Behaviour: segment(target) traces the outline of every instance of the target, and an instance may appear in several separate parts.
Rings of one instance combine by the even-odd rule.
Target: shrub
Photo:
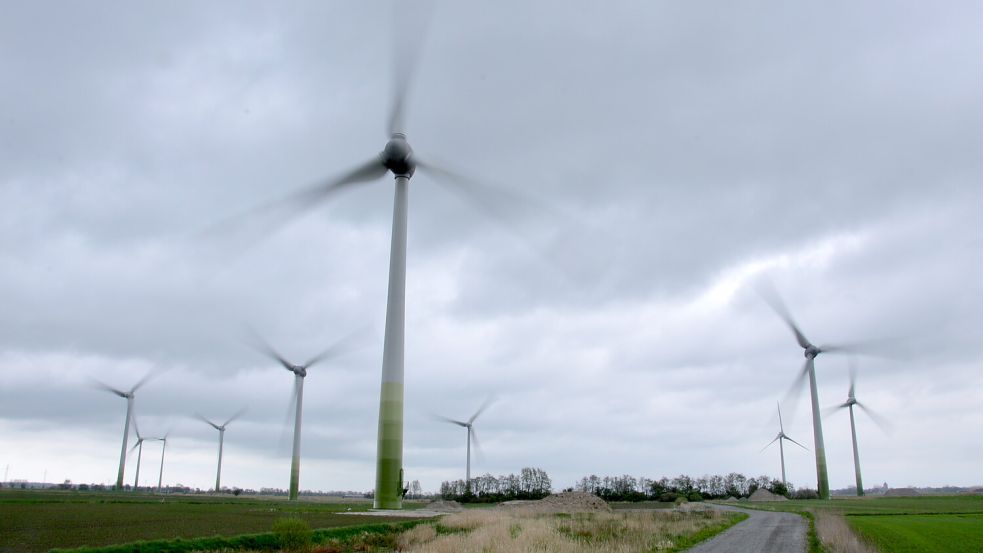
[[[285,551],[300,551],[309,549],[312,543],[313,533],[310,527],[306,521],[295,518],[281,518],[274,522],[271,529],[279,546]]]
[[[672,492],[665,492],[659,496],[659,502],[674,502],[678,497],[676,493]]]
[[[684,496],[683,495],[679,495],[674,501],[676,505],[680,505],[688,502],[688,499]]]
[[[703,501],[703,496],[698,492],[693,491],[695,492],[690,493],[687,500],[695,502]]]
[[[795,499],[818,499],[818,494],[816,490],[805,488],[799,489],[794,492],[793,497]]]

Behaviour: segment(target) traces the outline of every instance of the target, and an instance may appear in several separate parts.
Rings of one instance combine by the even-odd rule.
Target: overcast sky
[[[860,453],[866,485],[979,485],[983,451],[979,330],[983,324],[983,65],[983,7],[975,3],[864,3],[522,2],[439,2],[433,12],[406,107],[408,138],[418,154],[501,188],[475,203],[420,171],[410,185],[406,323],[405,471],[428,491],[464,474],[465,431],[430,418],[432,413],[465,419],[489,396],[498,398],[475,424],[485,455],[474,460],[473,472],[501,474],[541,466],[559,489],[588,474],[654,477],[732,472],[781,475],[776,448],[758,452],[779,431],[775,411],[804,361],[791,333],[754,291],[756,282],[772,282],[809,338],[818,344],[875,339],[879,355],[858,357],[857,397],[893,423],[890,434],[859,414]],[[0,465],[9,479],[115,482],[126,402],[88,385],[92,378],[126,389],[150,372],[157,376],[137,393],[136,414],[144,434],[171,432],[163,481],[207,488],[214,483],[217,432],[190,416],[197,411],[218,421],[249,408],[226,432],[223,485],[287,488],[290,452],[283,442],[292,375],[242,344],[243,327],[250,324],[290,359],[306,359],[357,328],[370,327],[364,348],[311,369],[305,388],[301,488],[368,490],[373,487],[393,189],[391,176],[344,193],[288,222],[269,212],[213,231],[224,220],[366,160],[384,147],[393,85],[394,36],[419,34],[414,17],[394,21],[392,4],[377,2],[5,2],[0,31]],[[853,484],[848,415],[842,410],[824,420],[831,486]],[[821,405],[846,400],[849,358],[827,354],[816,360]],[[807,394],[786,407],[786,434],[813,449]],[[786,448],[789,479],[799,487],[816,487],[813,452]],[[143,483],[155,483],[160,447],[145,447]]]

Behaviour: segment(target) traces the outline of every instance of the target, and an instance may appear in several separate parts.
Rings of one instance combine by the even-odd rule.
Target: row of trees
[[[594,494],[608,501],[641,501],[645,500],[672,501],[681,496],[691,500],[747,497],[762,487],[779,495],[790,496],[791,484],[787,487],[779,480],[764,476],[749,478],[739,473],[731,473],[726,475],[707,475],[697,478],[681,475],[671,479],[664,477],[655,481],[644,477],[637,478],[627,475],[612,477],[592,475],[584,477],[574,486],[576,490]]]
[[[462,502],[498,502],[519,499],[540,499],[552,493],[552,483],[547,473],[540,468],[522,468],[518,475],[514,474],[504,475],[498,477],[488,474],[472,478],[470,484],[464,480],[446,481],[441,483],[440,496],[444,499]]]

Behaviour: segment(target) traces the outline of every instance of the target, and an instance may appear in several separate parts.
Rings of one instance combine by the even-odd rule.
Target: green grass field
[[[839,498],[830,501],[800,500],[780,502],[742,503],[738,506],[784,511],[827,510],[841,513],[856,533],[883,553],[960,553],[978,551],[983,553],[983,496],[954,496],[885,497]]]
[[[0,553],[24,553],[43,552],[53,548],[108,545],[143,540],[199,537],[217,535],[227,536],[269,531],[275,519],[286,517],[300,518],[308,522],[312,528],[326,528],[407,520],[387,517],[359,517],[342,514],[345,510],[364,511],[371,507],[370,501],[335,503],[308,501],[289,503],[285,500],[171,495],[165,497],[141,494],[3,490],[0,494]]]

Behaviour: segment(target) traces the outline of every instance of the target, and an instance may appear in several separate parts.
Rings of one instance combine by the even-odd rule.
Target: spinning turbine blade
[[[757,287],[758,294],[786,324],[792,331],[799,346],[805,349],[813,346],[794,321],[784,303],[773,286],[760,283]]]
[[[249,331],[250,336],[247,344],[258,352],[278,362],[286,369],[293,372],[294,366],[290,363],[281,355],[255,330],[250,328]]]
[[[759,453],[764,451],[765,450],[782,437],[779,435],[763,447],[759,452]]]
[[[434,414],[432,417],[437,420],[454,424],[463,427],[467,427],[469,423],[460,421],[439,415]]]
[[[223,423],[223,427],[227,426],[227,425],[240,417],[246,412],[246,408],[242,408]]]
[[[215,423],[206,418],[202,415],[200,413],[196,413],[195,412],[194,417],[210,425],[217,430],[221,430],[221,427]]]
[[[394,73],[392,105],[390,111],[388,123],[388,131],[390,135],[397,133],[405,133],[405,102],[419,63],[420,55],[425,41],[433,7],[433,2],[395,2],[394,7],[394,24],[399,30],[396,34],[393,44],[393,69]]]
[[[783,435],[784,431],[782,417],[781,412],[780,403],[777,404],[778,410],[778,414],[780,425],[780,429]]]
[[[809,369],[810,361],[808,358],[803,365],[803,367],[783,398],[782,402],[791,407],[791,411],[794,413],[802,387],[804,386],[809,374]]]
[[[121,390],[112,387],[94,378],[89,378],[90,386],[96,389],[104,390],[124,398],[127,397],[127,393]]]
[[[808,452],[808,448],[805,446],[787,436],[784,436],[784,438],[793,443],[799,446]]]
[[[479,440],[478,440],[475,429],[472,426],[470,434],[471,441],[474,447],[477,456],[483,457],[483,452],[480,446]]]
[[[862,409],[884,432],[889,433],[893,432],[893,425],[888,420],[877,414],[859,401],[855,404]]]
[[[470,418],[468,421],[469,424],[473,423],[477,418],[479,416],[489,407],[494,400],[493,398],[489,397]]]
[[[147,383],[147,382],[153,378],[153,374],[148,373],[135,384],[131,389],[129,393],[132,394]]]
[[[367,329],[360,329],[337,341],[323,351],[309,359],[303,367],[308,368],[323,361],[343,355],[350,352],[358,347],[357,342],[361,341],[361,338],[367,333]]]

